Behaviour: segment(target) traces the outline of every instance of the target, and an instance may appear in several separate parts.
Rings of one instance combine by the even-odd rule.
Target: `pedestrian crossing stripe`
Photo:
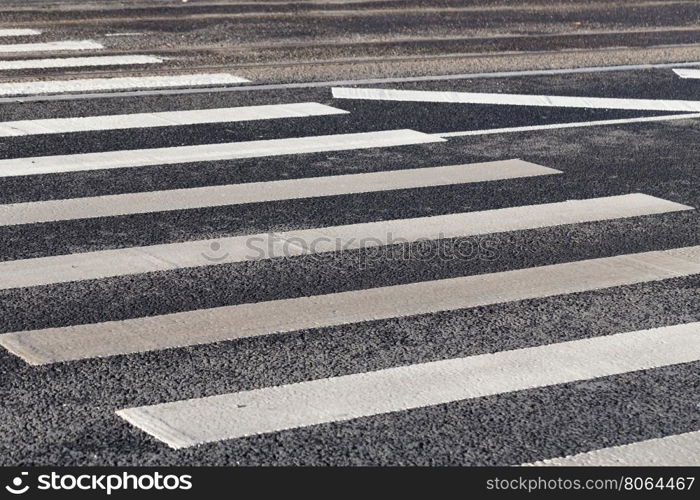
[[[0,61],[0,71],[5,70],[41,69],[56,68],[91,67],[98,66],[117,66],[132,65],[155,64],[162,63],[163,59],[159,57],[150,55],[124,55],[122,56],[101,56],[87,57],[57,58],[16,60]]]
[[[0,53],[40,52],[59,51],[99,50],[105,48],[102,44],[89,40],[82,40],[78,41],[61,41],[34,43],[10,44],[0,44]]]

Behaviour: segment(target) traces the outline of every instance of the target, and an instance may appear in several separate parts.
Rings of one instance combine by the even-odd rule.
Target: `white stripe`
[[[409,365],[362,373],[247,391],[119,410],[117,415],[173,448],[182,448],[198,444],[389,413],[553,385],[591,379],[693,361],[700,359],[700,322],[655,329],[638,331],[501,352]]]
[[[0,137],[107,130],[175,126],[210,123],[220,123],[285,118],[289,118],[343,114],[349,112],[318,103],[303,102],[301,103],[264,105],[226,108],[129,114],[66,118],[61,118],[0,122]]]
[[[40,81],[0,83],[0,95],[26,95],[71,92],[79,92],[101,90],[121,90],[143,88],[181,87],[198,86],[204,86],[224,84],[235,84],[248,82],[247,79],[224,73],[202,74],[163,76],[129,77],[110,78]]]
[[[79,41],[63,41],[36,43],[16,44],[0,44],[0,53],[36,52],[59,51],[91,50],[104,48],[102,44],[89,40],[83,40]]]
[[[560,225],[647,215],[686,210],[690,207],[642,194],[631,194],[619,196],[426,217],[383,221],[291,231],[274,234],[267,233],[229,237],[215,240],[202,240],[138,247],[134,247],[0,262],[0,289],[16,288],[178,269],[337,251],[390,245],[406,242],[470,236],[555,226]]]
[[[472,164],[343,175],[193,188],[70,199],[0,205],[0,226],[77,219],[177,210],[317,197],[480,182],[545,175],[559,174],[559,171],[520,160],[507,160]]]
[[[682,78],[693,79],[700,79],[700,70],[694,69],[674,69],[673,71],[680,77]]]
[[[123,56],[106,56],[40,59],[16,60],[0,61],[0,70],[38,69],[45,68],[62,68],[75,67],[98,66],[132,65],[149,64],[154,64],[164,62],[161,58],[149,55],[125,55]]]
[[[42,32],[37,30],[31,29],[0,29],[0,37],[6,37],[27,36],[38,35]]]
[[[118,321],[0,334],[0,345],[31,364],[42,364],[171,348],[368,321],[418,315],[592,290],[692,275],[700,273],[700,246],[669,250],[632,254],[495,273],[298,298],[236,305]]]
[[[566,457],[549,459],[523,465],[530,466],[668,466],[700,466],[700,431],[691,432],[601,449]],[[695,344],[700,330],[700,323],[689,324],[695,327]]]
[[[0,160],[0,177],[6,177],[93,170],[216,161],[347,150],[400,146],[442,142],[446,140],[435,136],[411,130],[391,130],[386,131],[277,139],[175,147],[52,156]]]
[[[608,109],[689,112],[700,112],[700,101],[603,98],[512,94],[452,92],[444,91],[428,91],[333,87],[332,92],[334,98],[420,102],[457,103],[504,105]]]
[[[528,126],[478,130],[448,132],[435,134],[440,137],[447,138],[454,137],[471,136],[488,135],[506,133],[516,133],[543,130],[547,130],[569,128],[576,128],[598,126],[614,125],[681,120],[700,118],[700,113],[686,113],[678,115],[666,115],[662,116],[621,119],[604,120],[583,122],[576,122]]]

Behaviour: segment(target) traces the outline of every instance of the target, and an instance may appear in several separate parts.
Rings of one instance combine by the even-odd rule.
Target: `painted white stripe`
[[[682,78],[691,79],[700,79],[700,70],[696,69],[674,69],[673,71],[680,77]]]
[[[0,262],[0,289],[16,288],[178,269],[337,251],[389,245],[405,242],[471,236],[561,225],[689,210],[690,207],[642,194],[631,194],[619,196],[426,217],[383,221],[291,231],[273,234],[268,233],[230,237],[213,240],[199,240],[140,247],[134,247]],[[212,245],[219,250],[211,253]]]
[[[438,167],[307,178],[148,192],[59,200],[0,205],[0,226],[77,219],[177,210],[317,197],[482,182],[545,175],[560,174],[560,171],[520,160],[501,161]]]
[[[249,106],[226,108],[113,115],[67,118],[61,118],[0,122],[0,137],[107,130],[175,126],[210,123],[221,123],[284,118],[290,118],[344,114],[349,112],[314,102]]]
[[[62,41],[35,43],[17,44],[0,44],[0,53],[36,52],[61,51],[94,50],[104,48],[102,44],[89,40],[83,40],[79,41]]]
[[[156,56],[146,55],[124,55],[122,56],[103,56],[87,57],[59,58],[16,60],[0,61],[0,70],[40,69],[47,68],[64,68],[77,67],[131,65],[154,64],[163,62],[163,59]]]
[[[37,35],[41,34],[41,31],[32,29],[0,29],[0,37],[7,37],[28,36]]]
[[[669,250],[632,254],[495,273],[305,297],[236,305],[118,321],[0,334],[0,345],[34,365],[171,348],[360,322],[425,314],[599,289],[691,275],[700,273],[700,246]]]
[[[561,107],[632,110],[691,112],[700,112],[700,101],[606,98],[512,94],[454,92],[359,88],[332,87],[333,98],[372,100],[449,103],[459,103],[526,106]]]
[[[375,371],[247,391],[119,410],[117,415],[175,449],[204,443],[389,413],[553,385],[591,379],[692,361],[700,360],[700,322],[655,329],[631,332],[501,352],[402,366]]]
[[[601,449],[566,457],[549,459],[523,465],[530,466],[700,466],[700,430],[676,435],[642,441],[619,446]],[[697,339],[700,333],[700,323],[692,323],[691,327],[695,324],[695,335],[691,344],[697,344]]]
[[[163,76],[129,77],[110,78],[40,81],[35,81],[0,83],[0,95],[26,95],[71,92],[81,92],[101,90],[120,90],[146,88],[183,87],[246,83],[247,79],[224,73],[215,74],[200,74]]]
[[[676,115],[668,115],[653,117],[646,117],[579,122],[540,125],[477,130],[460,131],[440,133],[435,135],[445,138],[455,137],[487,135],[507,133],[515,133],[544,130],[587,127],[639,123],[669,121],[693,119],[700,118],[700,113],[687,113]]]
[[[375,132],[329,135],[200,145],[93,153],[0,160],[0,177],[6,177],[94,170],[203,162],[335,151],[401,146],[441,142],[446,140],[432,135],[406,129]]]

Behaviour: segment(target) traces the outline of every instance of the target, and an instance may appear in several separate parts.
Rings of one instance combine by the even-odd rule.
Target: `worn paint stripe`
[[[78,41],[62,41],[35,43],[11,44],[0,44],[0,53],[38,52],[59,51],[95,50],[104,48],[102,44],[89,40],[82,40]]]
[[[88,57],[56,58],[0,61],[0,70],[44,69],[45,68],[66,68],[79,67],[102,66],[134,65],[153,64],[162,63],[163,59],[159,57],[150,55],[124,55],[122,56],[102,56]]]

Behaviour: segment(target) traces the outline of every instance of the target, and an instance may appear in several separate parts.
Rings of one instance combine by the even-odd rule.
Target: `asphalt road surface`
[[[700,465],[700,171],[700,4],[694,1],[386,0],[329,1],[7,1],[0,11],[0,465],[476,465],[563,464]]]

